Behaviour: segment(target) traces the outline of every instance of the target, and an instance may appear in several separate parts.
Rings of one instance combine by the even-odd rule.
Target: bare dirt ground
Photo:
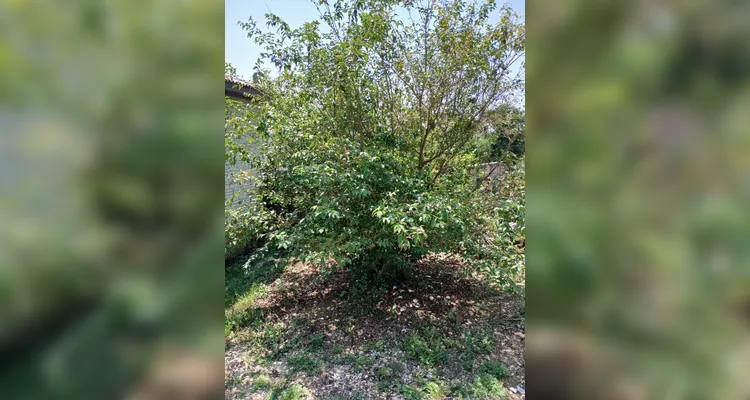
[[[514,399],[523,398],[525,322],[524,300],[521,296],[502,293],[487,286],[480,279],[463,277],[461,264],[449,257],[435,255],[421,262],[415,267],[410,279],[379,288],[359,287],[343,272],[334,274],[324,281],[319,279],[320,271],[301,262],[289,267],[248,302],[239,302],[228,307],[228,314],[244,313],[243,325],[228,332],[225,371],[225,399],[376,399],[455,398]]]

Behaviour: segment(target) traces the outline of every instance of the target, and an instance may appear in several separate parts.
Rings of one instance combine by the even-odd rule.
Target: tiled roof
[[[258,89],[253,86],[253,84],[236,76],[226,74],[225,77],[225,95],[229,97],[245,100],[250,97],[262,94]]]
[[[231,82],[239,85],[246,86],[253,86],[250,82],[240,78],[241,77],[235,76],[237,75],[226,74],[225,77],[225,81],[227,82]]]

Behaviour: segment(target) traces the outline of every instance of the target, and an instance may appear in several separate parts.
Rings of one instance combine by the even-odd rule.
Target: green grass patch
[[[225,335],[227,336],[246,327],[254,322],[263,318],[265,312],[253,308],[254,301],[268,293],[268,285],[280,273],[280,268],[263,265],[253,265],[241,262],[225,269]]]

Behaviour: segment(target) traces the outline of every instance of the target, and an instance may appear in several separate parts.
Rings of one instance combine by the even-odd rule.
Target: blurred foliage
[[[178,376],[178,397],[209,390],[221,397],[222,283],[221,257],[222,157],[220,132],[222,121],[221,69],[222,3],[190,1],[184,2],[22,2],[0,1],[0,235],[0,386],[6,399],[113,399],[137,391],[160,389],[157,373],[164,364]],[[203,380],[189,377],[204,365]]]
[[[529,111],[528,151],[528,326],[527,369],[529,398],[738,399],[750,396],[748,314],[750,302],[750,216],[747,209],[750,202],[750,86],[745,74],[750,70],[750,6],[747,2],[705,1],[638,2],[565,0],[553,2],[528,1],[527,107]]]

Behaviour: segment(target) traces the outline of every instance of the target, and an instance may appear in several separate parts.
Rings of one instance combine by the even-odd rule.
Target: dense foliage
[[[505,230],[512,208],[516,212],[523,202],[508,203],[481,190],[468,170],[485,160],[472,149],[485,117],[509,102],[523,83],[511,74],[510,66],[523,55],[524,29],[510,8],[497,8],[493,0],[480,4],[458,1],[445,4],[434,2],[360,1],[320,2],[321,19],[293,30],[276,15],[267,14],[268,24],[277,31],[263,33],[252,20],[243,25],[249,35],[266,48],[262,57],[280,70],[276,76],[258,66],[253,81],[265,95],[252,112],[256,124],[243,129],[259,146],[256,152],[243,154],[257,173],[255,204],[264,210],[254,218],[264,226],[249,234],[265,238],[263,247],[255,252],[253,262],[282,258],[295,258],[334,268],[352,268],[369,277],[401,273],[413,262],[429,252],[449,252],[484,261],[496,268],[503,265],[495,254],[505,251],[505,239],[491,232]]]
[[[478,154],[483,155],[488,162],[508,161],[515,162],[525,154],[525,111],[512,105],[504,105],[487,113],[483,122],[483,128],[477,138],[477,148]]]

